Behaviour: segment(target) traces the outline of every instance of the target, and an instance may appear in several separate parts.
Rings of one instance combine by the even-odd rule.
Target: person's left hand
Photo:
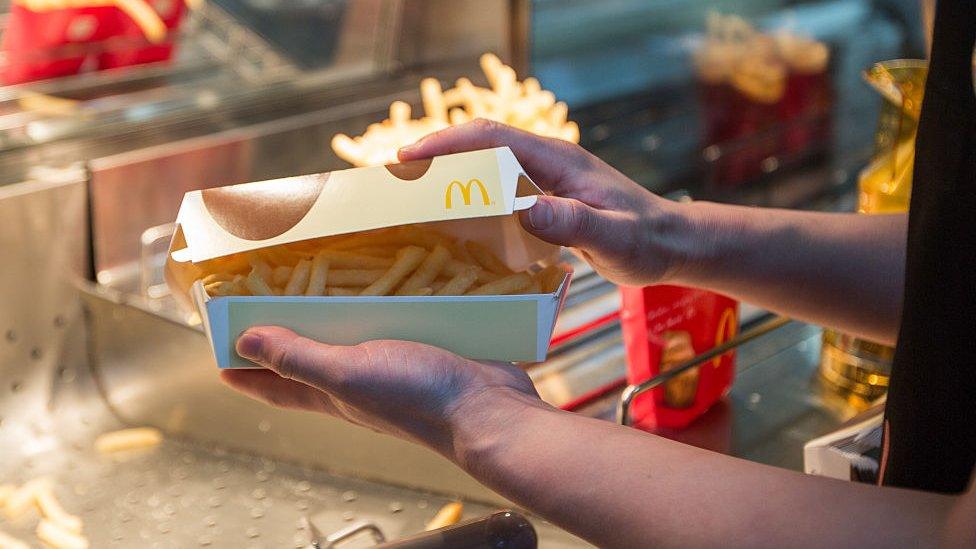
[[[237,342],[237,353],[266,369],[223,370],[220,377],[228,385],[254,398],[279,407],[326,413],[372,429],[424,444],[455,460],[463,450],[456,440],[458,420],[478,416],[486,431],[493,425],[503,426],[512,414],[517,414],[521,404],[544,406],[527,375],[517,366],[506,363],[483,363],[467,360],[437,347],[404,341],[372,341],[349,347],[323,344],[300,336],[287,329],[278,327],[254,327],[244,332]]]

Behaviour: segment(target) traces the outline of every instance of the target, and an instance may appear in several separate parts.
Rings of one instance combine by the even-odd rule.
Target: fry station
[[[835,478],[870,481],[879,465],[863,434],[878,431],[893,349],[707,291],[676,286],[620,287],[609,281],[578,254],[528,235],[517,220],[549,189],[507,145],[398,164],[397,150],[431,133],[483,117],[586,149],[655,194],[677,202],[704,200],[752,206],[871,213],[906,211],[925,63],[888,59],[925,58],[925,37],[915,2],[853,0],[663,2],[566,0],[8,0],[0,3],[0,335],[0,547],[590,547],[588,543],[485,486],[436,451],[327,415],[277,408],[248,398],[222,384],[217,370],[254,366],[235,352],[236,336],[255,324],[276,324],[339,346],[377,339],[405,339],[442,347],[466,357],[515,363],[526,372],[543,400],[554,407],[758,463]]]

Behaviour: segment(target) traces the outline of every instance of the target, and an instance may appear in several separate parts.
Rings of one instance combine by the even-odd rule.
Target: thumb
[[[366,357],[352,347],[326,345],[301,336],[286,328],[270,326],[248,328],[236,341],[236,350],[240,356],[273,371],[283,378],[295,380],[325,390],[341,390],[349,379],[351,372],[360,367]]]
[[[533,235],[547,242],[563,246],[585,249],[598,249],[607,247],[614,239],[613,230],[615,223],[608,213],[589,206],[578,200],[547,195],[541,195],[533,207],[520,213],[520,219],[524,228]]]

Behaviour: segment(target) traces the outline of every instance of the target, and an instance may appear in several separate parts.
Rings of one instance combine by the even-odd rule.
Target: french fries
[[[387,295],[407,276],[418,267],[428,254],[428,252],[422,248],[417,246],[408,246],[398,252],[395,263],[391,266],[389,270],[375,282],[364,289],[359,295]]]
[[[66,511],[55,495],[52,481],[46,477],[39,477],[28,481],[19,487],[8,485],[0,486],[0,508],[4,509],[6,517],[10,520],[18,520],[31,510],[38,511],[41,519],[36,530],[37,537],[49,547],[70,549],[71,548],[85,549],[90,545],[83,534],[83,522],[81,518]],[[25,542],[0,531],[0,549],[25,549],[30,546]]]
[[[329,275],[330,264],[328,259],[323,253],[319,253],[314,256],[312,262],[310,272],[308,285],[305,291],[306,296],[324,295],[324,294]]]
[[[564,269],[553,265],[537,271],[515,272],[484,243],[469,241],[462,242],[428,227],[407,225],[355,234],[316,239],[238,254],[199,264],[206,272],[200,279],[210,297],[237,296],[430,296],[493,295],[550,293],[556,290],[565,276]]]
[[[440,81],[433,78],[425,78],[419,83],[424,115],[412,120],[410,106],[402,101],[394,101],[390,106],[389,118],[379,123],[371,124],[361,136],[351,137],[339,133],[332,139],[332,148],[339,157],[358,167],[397,163],[397,152],[400,147],[410,144],[430,133],[478,118],[484,118],[501,122],[547,137],[553,137],[576,143],[580,138],[578,124],[567,120],[568,109],[565,103],[557,102],[553,93],[542,89],[538,79],[528,78],[520,83],[514,70],[506,65],[494,54],[486,53],[479,59],[490,88],[476,87],[468,78],[459,78],[453,88],[443,90]]]
[[[448,281],[435,292],[435,295],[441,296],[454,295],[463,295],[478,279],[479,268],[475,267],[470,267],[461,271]]]
[[[138,427],[113,431],[101,434],[95,440],[95,449],[102,454],[112,454],[117,452],[154,447],[160,444],[163,439],[163,435],[158,429],[150,427]]]
[[[430,531],[435,530],[456,524],[460,519],[463,513],[463,504],[460,502],[453,502],[444,505],[432,519],[425,525],[425,531]]]
[[[88,549],[89,543],[86,538],[67,529],[61,525],[49,519],[42,519],[38,525],[36,531],[36,537],[49,546],[58,549]]]
[[[431,289],[428,287],[436,278],[450,258],[450,252],[443,246],[437,245],[433,251],[428,255],[412,275],[409,276],[396,293],[396,295],[418,295],[413,293],[423,288]]]

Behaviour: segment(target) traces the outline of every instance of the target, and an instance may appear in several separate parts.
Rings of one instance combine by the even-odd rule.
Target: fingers
[[[553,244],[604,253],[621,247],[636,244],[627,242],[629,235],[633,234],[625,225],[626,221],[613,213],[591,207],[577,200],[551,196],[540,196],[536,204],[528,210],[520,212],[520,219],[524,228],[538,238]]]
[[[337,415],[338,411],[327,396],[319,390],[298,381],[283,378],[273,371],[256,369],[250,370],[224,370],[220,372],[220,377],[223,382],[232,388],[250,397],[276,407],[321,412]]]
[[[545,190],[559,194],[571,193],[574,182],[573,171],[582,169],[589,161],[589,153],[577,145],[551,138],[545,138],[496,122],[483,119],[478,119],[461,125],[447,128],[433,133],[413,144],[400,149],[398,155],[400,161],[406,161],[475,150],[505,146],[509,146],[533,180]]]
[[[245,331],[237,341],[237,351],[240,356],[265,367],[287,380],[293,380],[327,391],[341,391],[350,378],[350,374],[365,367],[367,359],[361,349],[353,347],[326,345],[300,336],[285,328],[269,326],[251,328]]]

